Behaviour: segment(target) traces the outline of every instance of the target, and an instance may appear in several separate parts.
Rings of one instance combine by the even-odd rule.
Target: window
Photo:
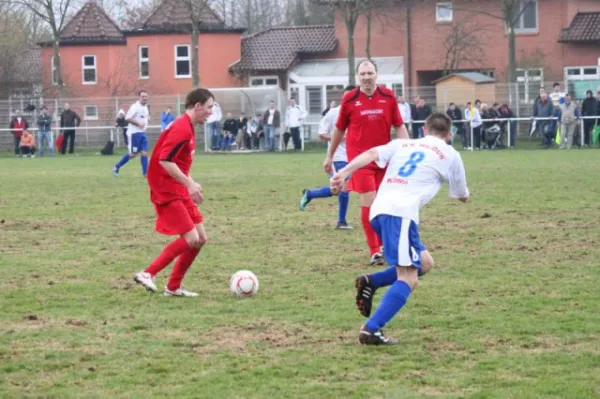
[[[312,87],[306,87],[307,104],[307,108],[309,115],[321,115],[324,108],[322,102],[322,86],[314,86]]]
[[[538,11],[537,0],[520,0],[519,6],[515,8],[519,18],[516,18],[515,28],[515,32],[523,32],[538,31]]]
[[[392,84],[392,89],[396,96],[397,97],[402,96],[404,95],[403,90],[403,84],[401,83],[396,83]]]
[[[96,105],[85,105],[84,108],[84,120],[98,120],[98,109]]]
[[[335,101],[337,105],[339,105],[343,96],[343,90],[344,86],[342,85],[327,85],[326,88],[326,100],[327,106],[331,101]]]
[[[149,78],[149,50],[147,46],[140,46],[139,49],[139,75],[140,79],[145,79]]]
[[[590,66],[585,67],[569,67],[565,68],[566,73],[565,74],[567,80],[589,80],[596,79],[600,78],[600,67]]]
[[[277,86],[278,84],[278,79],[275,75],[274,77],[251,77],[250,80],[250,86]]]
[[[441,2],[439,0],[436,5],[436,22],[451,22],[453,19],[453,15],[452,2],[448,1]]]
[[[58,85],[58,74],[56,58],[53,55],[51,58],[52,82],[53,85]]]
[[[96,55],[83,55],[82,60],[83,84],[97,84],[96,61]]]
[[[190,45],[176,45],[175,48],[175,78],[187,78],[191,77]]]

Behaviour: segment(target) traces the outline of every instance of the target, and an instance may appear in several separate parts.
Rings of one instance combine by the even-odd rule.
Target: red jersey
[[[342,131],[346,131],[346,145],[348,161],[350,161],[362,153],[374,147],[387,144],[391,141],[391,126],[398,127],[404,123],[402,119],[394,92],[382,86],[377,86],[372,96],[368,96],[357,88],[348,92],[343,96],[339,116],[335,126]]]
[[[195,133],[194,128],[188,115],[184,114],[169,125],[167,129],[162,132],[152,152],[149,164],[147,178],[151,193],[151,201],[155,204],[165,204],[175,200],[188,198],[189,196],[187,188],[172,177],[168,173],[159,163],[161,161],[167,161],[175,163],[185,175],[189,176],[196,145]]]

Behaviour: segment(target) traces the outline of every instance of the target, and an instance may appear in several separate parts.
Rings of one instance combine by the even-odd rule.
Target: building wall
[[[62,46],[60,51],[62,72],[66,93],[71,96],[93,96],[98,97],[129,94],[143,88],[154,94],[163,94],[184,93],[192,87],[192,78],[176,78],[175,73],[175,45],[191,45],[191,37],[185,34],[167,35],[129,36],[126,45],[112,45]],[[202,33],[199,39],[199,63],[200,85],[206,87],[236,87],[241,84],[229,74],[228,67],[240,58],[241,50],[241,37],[239,33]],[[97,67],[97,84],[83,84],[82,59],[83,55],[95,55]],[[51,84],[51,58],[53,54],[52,48],[43,48],[42,53],[42,66],[44,86],[48,89],[49,94],[55,94],[55,90]],[[139,78],[138,53],[140,46],[147,46],[149,51],[149,78]]]
[[[445,40],[457,26],[457,22],[477,24],[481,27],[477,34],[483,44],[484,55],[477,64],[459,64],[459,68],[466,69],[476,68],[493,69],[496,77],[501,80],[505,79],[507,73],[508,43],[503,21],[481,14],[473,14],[473,0],[453,0],[453,23],[437,23],[435,16],[435,0],[424,0],[419,7],[413,7],[411,33],[412,66],[411,83],[408,78],[408,65],[405,65],[406,83],[413,85],[430,85],[429,77],[419,80],[419,71],[441,70],[444,64]],[[518,33],[516,41],[517,51],[517,59],[523,61],[531,67],[544,67],[545,80],[553,80],[562,79],[564,67],[570,65],[597,65],[599,53],[598,46],[594,48],[575,45],[558,43],[560,31],[568,26],[576,13],[583,11],[600,11],[600,0],[538,0],[538,31],[531,33]],[[373,18],[371,38],[371,56],[408,56],[406,38],[406,15],[404,7],[397,6],[393,9],[386,9]],[[343,19],[339,13],[335,17],[336,33],[339,40],[339,47],[329,57],[333,58],[346,57],[348,47],[348,37]],[[360,58],[366,56],[366,18],[360,16],[355,31],[355,55]],[[498,2],[477,2],[477,11],[498,14]]]

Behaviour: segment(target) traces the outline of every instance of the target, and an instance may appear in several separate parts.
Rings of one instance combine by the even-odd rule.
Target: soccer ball
[[[241,270],[233,274],[230,280],[230,289],[233,295],[241,297],[250,296],[255,294],[258,292],[259,284],[258,280],[255,274],[250,271],[246,270]]]

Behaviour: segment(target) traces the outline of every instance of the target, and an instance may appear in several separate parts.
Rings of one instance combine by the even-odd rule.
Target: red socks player
[[[212,111],[214,97],[207,89],[196,89],[187,94],[185,114],[178,118],[161,134],[152,153],[147,176],[153,205],[157,216],[155,230],[166,235],[180,235],[177,239],[166,246],[158,257],[144,270],[136,274],[135,281],[151,291],[156,293],[155,276],[177,258],[164,292],[165,296],[193,297],[199,295],[183,289],[181,282],[202,247],[208,240],[203,224],[203,218],[196,206],[203,202],[202,188],[189,175],[195,151],[195,133],[194,126],[199,123],[204,123]]]

